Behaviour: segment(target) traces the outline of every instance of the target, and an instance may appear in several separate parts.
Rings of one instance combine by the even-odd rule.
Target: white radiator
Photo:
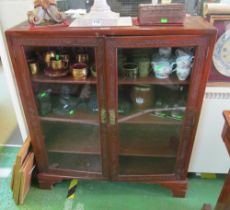
[[[227,173],[229,169],[230,165],[230,159],[222,139],[221,135],[224,123],[223,110],[230,110],[230,87],[223,88],[217,87],[206,87],[206,92],[203,103],[200,119],[196,135],[195,143],[193,149],[189,170],[191,172],[196,172],[200,173],[204,172],[211,173]]]

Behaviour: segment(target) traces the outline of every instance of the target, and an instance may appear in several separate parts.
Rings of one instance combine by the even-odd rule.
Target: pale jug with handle
[[[164,79],[168,78],[171,73],[173,72],[173,68],[176,63],[175,62],[171,62],[171,64],[169,61],[161,60],[159,61],[153,61],[151,62],[153,71],[154,71],[156,78],[163,79]]]

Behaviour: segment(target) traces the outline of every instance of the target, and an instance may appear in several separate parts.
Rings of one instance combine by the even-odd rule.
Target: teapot
[[[51,59],[55,58],[56,53],[53,51],[49,51],[45,52],[44,56],[44,60],[46,64],[47,67],[50,67],[51,65]]]
[[[164,60],[161,60],[157,61],[153,61],[151,62],[152,68],[155,74],[156,78],[163,79],[164,79],[168,78],[171,73],[173,72],[173,68],[176,63],[174,62],[172,62]]]

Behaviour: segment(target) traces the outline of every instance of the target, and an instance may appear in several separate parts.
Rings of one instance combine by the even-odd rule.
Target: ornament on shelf
[[[59,11],[56,4],[56,0],[34,0],[34,10],[27,13],[28,18],[28,22],[33,25],[49,25],[57,23],[64,23],[66,19],[66,18],[65,14]]]
[[[106,0],[94,0],[94,3],[90,10],[90,12],[83,16],[79,19],[77,19],[77,26],[85,27],[89,27],[91,26],[95,27],[110,26],[117,26],[118,24],[118,20],[120,16],[120,14],[112,11]]]

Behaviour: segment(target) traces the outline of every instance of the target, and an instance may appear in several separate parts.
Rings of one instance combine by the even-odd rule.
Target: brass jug
[[[51,59],[55,58],[55,54],[57,54],[53,51],[47,51],[44,56],[44,60],[48,68],[49,67],[51,66]]]

